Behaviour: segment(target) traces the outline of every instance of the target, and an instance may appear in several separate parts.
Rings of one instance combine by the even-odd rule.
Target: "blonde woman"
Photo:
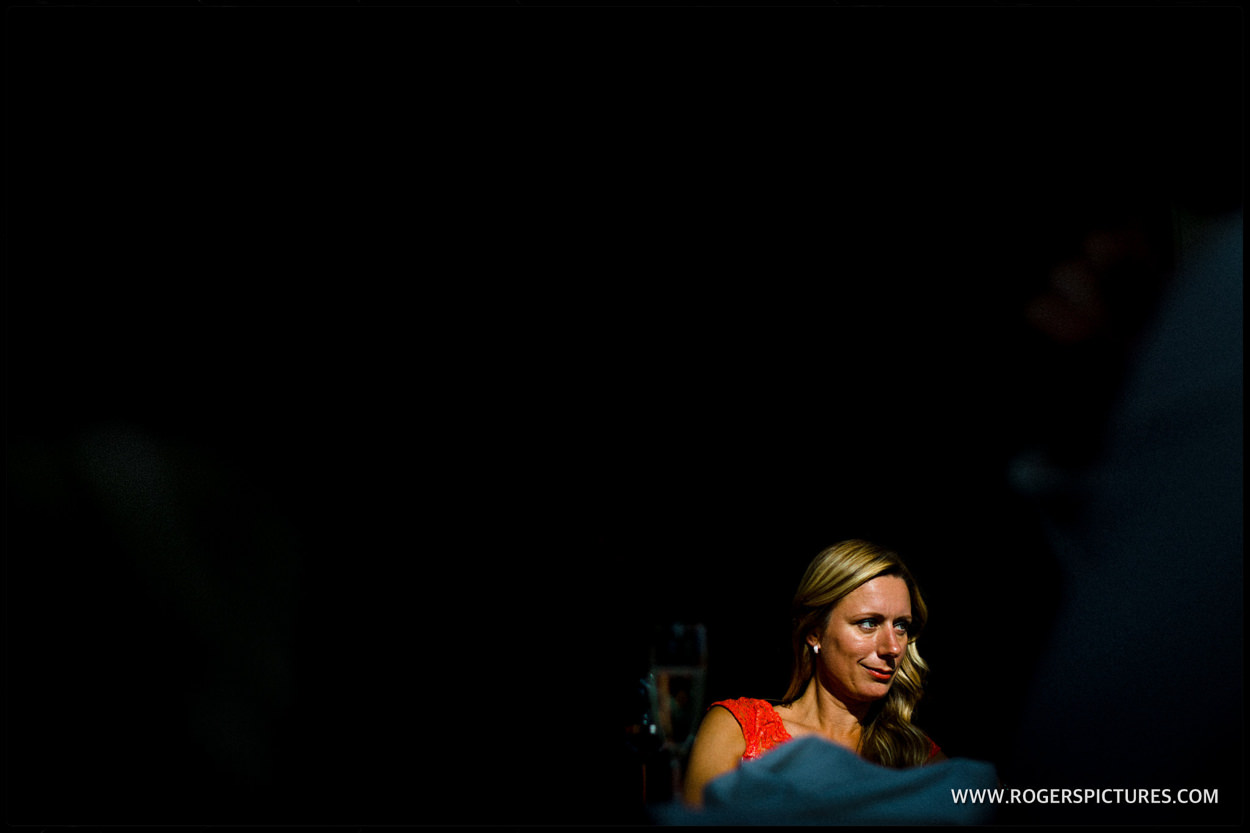
[[[916,639],[926,621],[926,607],[911,575],[896,553],[866,541],[852,539],[828,548],[813,558],[801,580],[793,605],[794,672],[785,698],[777,705],[750,697],[713,703],[702,722],[689,758],[684,788],[684,801],[693,807],[701,806],[704,787],[713,779],[787,741],[804,736],[818,736],[855,752],[863,759],[889,767],[904,768],[946,759],[937,745],[911,723],[912,712],[922,693],[926,666],[916,650]]]

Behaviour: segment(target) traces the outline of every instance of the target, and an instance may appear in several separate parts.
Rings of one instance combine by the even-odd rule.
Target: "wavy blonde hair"
[[[865,540],[848,540],[822,550],[809,564],[795,594],[792,611],[792,645],[794,661],[790,684],[782,703],[791,703],[802,695],[814,676],[813,652],[806,639],[810,633],[824,631],[834,607],[844,597],[865,583],[880,576],[895,575],[902,578],[909,589],[912,617],[907,646],[897,666],[889,693],[870,708],[860,741],[860,754],[867,760],[890,767],[904,767],[924,764],[928,758],[930,746],[927,736],[911,723],[912,714],[923,693],[923,682],[929,668],[917,652],[916,639],[927,620],[927,609],[912,575],[895,552]]]

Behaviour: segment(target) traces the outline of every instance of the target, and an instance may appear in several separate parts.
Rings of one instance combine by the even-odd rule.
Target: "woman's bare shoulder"
[[[718,737],[722,735],[735,736],[740,740],[745,752],[745,741],[738,719],[726,705],[715,704],[708,709],[700,725],[700,733],[707,731],[710,736]]]
[[[684,792],[687,803],[696,806],[701,804],[703,787],[714,778],[736,768],[746,750],[746,740],[734,715],[726,707],[715,705],[708,710],[701,722],[692,747],[688,765]]]

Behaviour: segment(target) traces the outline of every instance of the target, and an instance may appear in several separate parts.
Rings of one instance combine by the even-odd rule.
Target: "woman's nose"
[[[898,634],[891,628],[884,628],[882,637],[878,645],[878,655],[885,657],[895,657],[902,653],[903,643]]]

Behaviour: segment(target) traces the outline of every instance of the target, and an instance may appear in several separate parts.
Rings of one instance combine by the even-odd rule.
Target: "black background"
[[[1024,310],[1052,267],[1103,217],[1122,209],[1221,208],[1240,199],[1242,13],[1235,8],[948,8],[222,7],[111,8],[11,7],[7,13],[9,175],[6,322],[9,818],[16,823],[541,823],[632,819],[618,735],[655,623],[697,620],[710,630],[709,697],[781,696],[788,678],[787,603],[807,560],[830,542],[861,535],[896,546],[911,563],[933,611],[923,650],[934,670],[917,719],[951,754],[999,760],[1059,581],[1037,519],[1007,482],[1008,461],[1026,448],[1087,443],[1118,380],[1115,360],[1060,350],[1027,326]]]

